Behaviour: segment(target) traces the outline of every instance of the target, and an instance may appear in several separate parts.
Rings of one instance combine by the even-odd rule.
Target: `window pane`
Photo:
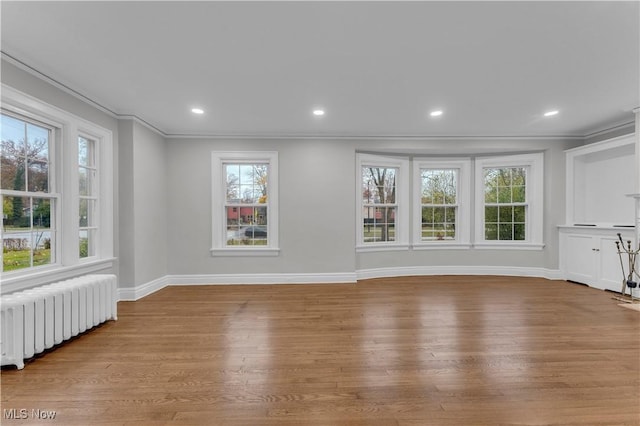
[[[3,270],[4,272],[28,268],[32,267],[31,232],[20,232],[12,231],[4,233],[3,238]]]
[[[85,199],[79,199],[79,227],[91,227],[96,226],[96,204],[95,200]]]
[[[507,223],[509,224],[499,224],[498,227],[499,234],[498,237],[499,240],[513,240],[513,227],[511,223]]]
[[[95,167],[95,141],[82,137],[78,137],[78,165],[86,167]]]
[[[396,207],[377,207],[371,209],[369,218],[365,218],[365,223],[363,226],[363,236],[365,242],[392,241],[395,241],[395,221]]]
[[[53,202],[49,199],[32,199],[28,197],[3,197],[3,232],[2,236],[3,250],[3,271],[9,271],[27,268],[52,263],[54,257],[51,250],[53,238],[53,232],[51,228],[51,219],[53,208]]]
[[[487,223],[485,225],[485,239],[488,240],[496,240],[498,239],[497,224]]]
[[[5,217],[5,230],[9,230],[17,228],[30,228],[30,213],[31,211],[30,198],[26,197],[16,197],[8,196],[3,198],[3,209]]]
[[[422,202],[425,204],[455,204],[457,187],[456,181],[457,179],[457,171],[452,169],[448,170],[425,169],[421,169],[422,193]]]
[[[513,239],[516,240],[526,240],[525,229],[525,224],[523,223],[515,223],[513,227],[514,231],[513,230],[514,234]]]
[[[268,165],[264,164],[256,164],[252,166],[253,170],[254,193],[257,194],[258,203],[267,203],[268,187]]]
[[[90,184],[90,180],[89,171],[83,167],[79,167],[78,173],[79,183],[79,195],[84,196],[90,195],[90,190],[89,192]]]
[[[5,189],[14,189],[16,182],[16,175],[18,167],[20,163],[20,159],[13,156],[5,153],[4,149],[2,155],[0,158],[0,188]]]
[[[48,162],[38,159],[28,159],[28,191],[33,192],[48,192],[49,188],[48,179],[49,181],[49,166]]]
[[[268,164],[224,164],[225,181],[227,204],[240,203],[250,204],[261,203],[267,203],[268,191]]]
[[[422,220],[423,224],[433,224],[435,220],[434,215],[434,207],[423,207],[422,210]]]
[[[226,181],[226,197],[227,203],[236,203],[240,202],[239,177],[239,165],[234,165],[228,164],[224,166]]]
[[[490,223],[496,223],[498,220],[498,207],[494,206],[489,206],[485,207],[485,222]]]
[[[264,245],[268,245],[268,226],[267,207],[237,206],[239,207],[226,207],[225,211],[226,215],[226,241],[227,245],[236,245],[245,246]]]
[[[451,207],[447,207],[449,208],[445,208],[445,214],[444,221],[448,223],[452,223],[452,224],[456,222],[456,209]]]
[[[494,182],[489,182],[485,183],[485,203],[496,203],[498,198],[497,191],[497,187]]]
[[[523,186],[513,186],[512,189],[512,199],[514,203],[523,203],[526,201],[525,192],[525,187]]]
[[[525,223],[526,221],[526,210],[525,206],[514,206],[513,209],[513,221],[516,222]]]
[[[455,224],[446,224],[444,228],[444,239],[455,239],[456,237],[455,228]]]
[[[51,215],[52,209],[51,200],[47,199],[33,199],[33,227],[37,229],[47,229],[51,228]]]
[[[0,185],[2,189],[24,190],[42,192],[49,192],[48,178],[49,170],[49,150],[50,130],[46,128],[6,115],[2,115],[1,138],[1,148],[0,153],[1,165]]]
[[[513,222],[513,207],[509,206],[500,206],[499,209],[499,222],[503,223],[512,222]]]
[[[2,115],[1,128],[1,144],[0,155],[1,159],[0,180],[1,189],[9,189],[24,190],[25,186],[25,157],[26,153],[25,140],[25,122],[6,115]]]
[[[20,191],[24,191],[26,187],[26,159],[23,157],[17,157],[13,156],[11,157],[3,157],[2,162],[2,189],[7,189]]]
[[[497,203],[511,203],[511,191],[510,187],[502,186],[498,186],[497,189]]]
[[[96,255],[95,230],[85,230],[79,230],[79,258],[85,258],[90,257]]]
[[[362,180],[363,184],[362,193],[362,199],[364,204],[394,204],[396,197],[396,177],[398,172],[398,168],[368,167],[363,167],[362,172]]]

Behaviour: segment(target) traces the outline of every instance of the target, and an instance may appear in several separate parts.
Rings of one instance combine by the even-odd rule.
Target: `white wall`
[[[133,126],[134,135],[133,140],[133,200],[135,224],[134,234],[135,252],[135,285],[146,283],[165,276],[168,272],[167,265],[167,199],[170,195],[167,191],[166,162],[166,151],[164,138],[155,132],[134,121]]]
[[[135,287],[163,277],[167,275],[167,213],[166,150],[164,138],[136,121],[128,120],[119,120],[120,146],[120,221],[119,236],[121,244],[120,257],[120,288]]]

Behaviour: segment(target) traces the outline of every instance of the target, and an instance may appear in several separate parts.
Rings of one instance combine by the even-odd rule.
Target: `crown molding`
[[[421,141],[464,140],[474,141],[475,140],[507,140],[511,141],[518,140],[576,140],[583,141],[586,137],[577,135],[535,135],[525,136],[521,135],[517,136],[511,135],[490,135],[474,136],[462,135],[458,136],[454,135],[414,135],[372,134],[356,135],[334,134],[220,134],[177,134],[169,133],[164,136],[168,139],[210,139],[239,140],[243,139],[252,140],[324,140],[369,140],[402,141],[412,140]]]
[[[1,59],[39,79],[95,108],[113,118],[120,120],[133,120],[163,137],[169,136],[160,129],[149,123],[143,119],[133,114],[121,114],[106,106],[73,89],[66,85],[36,69],[5,52],[0,50]]]
[[[615,125],[610,127],[598,130],[587,134],[583,137],[585,140],[591,138],[604,135],[608,133],[620,130],[626,130],[627,127],[630,133],[634,133],[635,121],[630,121],[624,123]]]

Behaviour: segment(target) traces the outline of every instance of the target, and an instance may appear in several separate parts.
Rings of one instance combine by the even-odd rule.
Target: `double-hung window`
[[[0,157],[0,196],[3,208],[1,233],[2,245],[2,269],[3,293],[112,267],[113,259],[113,157],[111,132],[72,114],[23,94],[7,86],[3,86],[2,97]]]
[[[211,255],[278,255],[278,232],[277,197],[278,173],[277,152],[212,152],[213,185],[212,204],[213,233]]]
[[[387,248],[408,248],[408,218],[409,212],[408,205],[408,159],[358,154],[358,168],[359,174],[358,183],[359,193],[357,209],[357,220],[358,246],[359,250]]]
[[[414,234],[413,243],[415,248],[438,248],[464,245],[469,247],[470,233],[469,208],[470,159],[455,159],[423,160],[417,159],[413,161],[414,184]]]
[[[476,159],[476,246],[496,248],[501,246],[508,247],[520,246],[534,248],[542,248],[543,186],[543,153]]]

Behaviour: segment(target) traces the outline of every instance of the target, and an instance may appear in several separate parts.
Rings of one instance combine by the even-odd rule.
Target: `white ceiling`
[[[268,2],[25,2],[1,1],[1,47],[6,58],[19,61],[119,115],[134,115],[168,135],[320,136],[583,136],[633,120],[632,108],[640,106],[640,2]],[[314,107],[326,108],[326,116],[319,118],[310,113]],[[542,114],[551,108],[561,111],[553,118],[542,118]],[[445,113],[434,120],[427,113],[437,107]],[[197,117],[189,110],[198,105],[207,112]]]

